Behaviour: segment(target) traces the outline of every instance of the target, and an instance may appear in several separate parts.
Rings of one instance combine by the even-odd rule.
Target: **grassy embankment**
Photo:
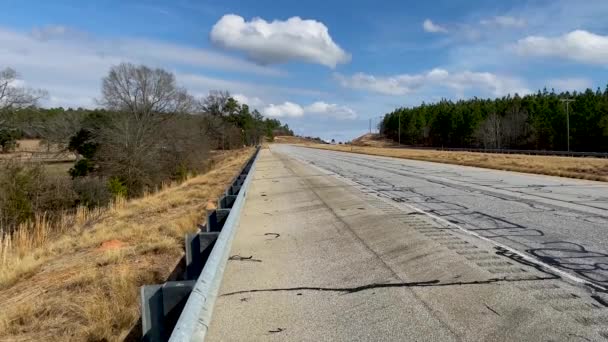
[[[179,185],[169,186],[156,193],[126,202],[113,203],[112,207],[90,211],[82,209],[74,217],[66,217],[64,224],[51,226],[41,218],[10,238],[0,239],[0,336],[0,340],[72,341],[85,340],[106,341],[123,340],[136,325],[140,314],[138,298],[140,285],[164,282],[177,265],[183,254],[183,238],[185,233],[194,231],[197,224],[203,222],[205,207],[209,201],[215,201],[252,153],[252,148],[219,154],[209,172],[192,178]]]

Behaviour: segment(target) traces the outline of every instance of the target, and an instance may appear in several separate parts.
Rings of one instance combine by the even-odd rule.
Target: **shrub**
[[[110,203],[112,195],[106,179],[94,177],[81,177],[73,180],[73,184],[74,190],[78,197],[77,204],[81,206],[85,206],[89,208],[104,206]]]
[[[71,137],[68,146],[68,150],[75,151],[84,157],[89,159],[93,157],[97,149],[98,145],[93,138],[93,134],[89,130],[85,129],[80,129],[75,135]]]
[[[128,189],[126,185],[117,177],[111,177],[107,183],[107,187],[111,194],[115,197],[122,197],[126,198],[128,194]]]
[[[10,162],[2,166],[0,173],[0,189],[3,189],[0,193],[0,225],[11,230],[15,228],[20,223],[33,217],[34,211],[33,195],[43,175],[40,166],[27,166],[23,164],[15,162]]]
[[[179,181],[184,181],[189,178],[188,177],[191,172],[189,170],[185,165],[181,164],[179,165],[178,165],[175,171],[174,178]]]
[[[0,148],[1,152],[6,153],[13,151],[16,148],[18,135],[16,131],[14,130],[4,128],[0,128]]]
[[[89,174],[94,168],[94,166],[90,159],[84,158],[77,161],[72,168],[70,168],[68,172],[72,178],[83,177]]]
[[[74,191],[71,180],[64,176],[51,176],[47,174],[44,165],[36,163],[21,163],[13,161],[5,164],[0,167],[0,210],[0,227],[6,230],[11,231],[19,225],[33,218],[37,214],[45,214],[49,219],[53,219],[64,211],[74,207],[77,200],[77,195]]]
[[[63,211],[71,209],[76,206],[78,200],[78,196],[74,189],[72,180],[68,177],[58,175],[54,176],[44,173],[37,188],[33,189],[36,193],[34,207],[35,213],[46,213],[50,218],[54,218],[62,213]]]

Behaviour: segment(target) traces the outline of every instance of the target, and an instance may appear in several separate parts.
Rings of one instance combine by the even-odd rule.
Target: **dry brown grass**
[[[594,158],[584,158],[503,154],[493,154],[470,152],[423,150],[395,148],[364,147],[348,145],[328,145],[307,143],[302,146],[331,150],[410,159],[486,168],[556,176],[599,181],[608,181],[608,159]]]
[[[17,141],[17,145],[14,152],[48,152],[46,151],[52,152],[56,152],[56,149],[52,147],[46,146],[38,139],[21,139]],[[49,151],[49,148],[55,150]]]
[[[301,137],[291,136],[275,136],[273,142],[275,143],[296,144],[311,143],[311,141],[307,139]]]
[[[362,146],[375,147],[393,147],[397,145],[396,143],[391,140],[387,139],[383,136],[379,134],[369,133],[370,134],[365,134],[359,137],[352,140],[351,144],[355,146],[359,146],[364,147]]]
[[[211,171],[188,180],[180,185],[165,188],[159,192],[133,201],[118,203],[111,208],[94,213],[81,212],[78,221],[71,225],[66,222],[64,232],[56,232],[41,218],[28,229],[37,233],[17,235],[8,240],[4,239],[0,253],[0,341],[36,341],[45,340],[62,341],[83,340],[108,341],[123,340],[137,323],[139,316],[138,292],[142,284],[164,283],[183,255],[183,235],[196,229],[196,224],[203,221],[204,209],[208,200],[215,201],[252,152],[251,148],[238,151],[224,152],[216,156],[217,161]]]

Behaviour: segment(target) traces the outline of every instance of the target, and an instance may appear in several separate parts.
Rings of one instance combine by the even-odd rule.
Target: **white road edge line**
[[[364,188],[369,191],[375,193],[380,199],[389,204],[396,207],[404,206],[427,216],[444,225],[456,228],[468,234],[507,250],[519,256],[528,261],[543,267],[559,275],[577,283],[587,285],[592,289],[598,288],[608,292],[608,288],[598,285],[559,269],[535,258],[527,255],[519,251],[501,243],[485,237],[475,232],[469,230],[461,226],[448,221],[440,217],[425,211],[410,204],[402,202],[397,203],[387,198],[380,192],[362,185],[340,175],[299,158],[291,155],[288,156],[306,164],[328,175],[331,175],[341,180],[358,188]]]

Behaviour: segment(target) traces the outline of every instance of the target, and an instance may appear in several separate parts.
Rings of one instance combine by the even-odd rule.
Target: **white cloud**
[[[481,20],[480,23],[485,26],[490,26],[502,28],[523,28],[527,26],[527,22],[523,19],[510,16],[497,16],[487,19]]]
[[[242,17],[231,13],[223,16],[213,27],[209,38],[216,45],[228,49],[241,51],[247,54],[249,58],[263,65],[282,63],[293,61],[301,61],[320,64],[333,68],[340,63],[346,63],[350,61],[350,55],[334,42],[329,34],[328,29],[323,23],[313,20],[304,20],[298,17],[292,17],[285,21],[276,20],[268,22],[260,18],[254,18],[248,22]]]
[[[521,80],[513,77],[505,76],[500,76],[492,73],[465,71],[455,73],[451,73],[443,69],[437,68],[425,73],[415,74],[404,74],[387,77],[378,77],[362,73],[358,73],[352,76],[348,77],[338,74],[335,76],[342,86],[350,88],[364,90],[387,95],[403,95],[418,92],[425,88],[434,87],[445,87],[457,91],[459,95],[468,90],[474,89],[482,93],[487,93],[496,96],[500,96],[516,92],[520,94],[524,94],[530,92]]]
[[[577,30],[560,36],[554,37],[532,36],[519,40],[515,46],[515,51],[521,55],[525,56],[546,57],[558,57],[575,61],[587,64],[602,65],[608,65],[608,36],[603,36],[582,30]]]
[[[432,33],[448,33],[448,29],[444,27],[434,23],[429,19],[426,19],[423,23],[423,27],[424,31]]]
[[[287,101],[282,104],[274,105],[276,104],[271,104],[264,108],[263,112],[266,116],[279,118],[284,117],[300,117],[304,115],[304,109],[300,105]]]
[[[554,89],[559,92],[564,91],[583,91],[587,89],[592,87],[592,80],[585,78],[578,78],[561,78],[551,79],[547,81],[547,86]]]
[[[356,112],[352,109],[346,106],[336,105],[338,104],[332,104],[320,101],[317,101],[306,107],[305,111],[310,113],[326,115],[328,117],[343,120],[349,120],[357,118]]]
[[[82,40],[91,38],[90,35],[85,32],[74,29],[74,28],[62,25],[48,25],[46,26],[35,27],[31,30],[30,35],[31,37],[39,41],[43,42],[51,40],[70,40],[78,39]]]
[[[366,90],[373,92],[390,95],[399,95],[408,93],[410,90],[405,86],[402,83],[399,76],[395,77],[377,77],[372,75],[361,73],[357,73],[352,76],[348,77],[340,74],[336,74],[335,77],[343,87]]]
[[[352,109],[346,106],[318,101],[306,106],[302,106],[292,102],[287,101],[281,104],[270,104],[263,109],[263,114],[270,117],[277,117],[281,118],[286,117],[294,118],[311,115],[322,116],[320,117],[341,120],[352,120],[357,118],[356,112]]]
[[[0,27],[0,45],[2,49],[0,56],[0,66],[15,68],[30,87],[46,89],[50,95],[45,105],[60,106],[77,106],[96,107],[94,98],[99,96],[101,80],[107,73],[111,66],[124,62],[141,63],[174,71],[181,68],[192,69],[198,68],[275,76],[282,75],[281,71],[208,50],[159,41],[129,38],[112,40],[95,38],[91,36],[63,26],[50,26],[34,29],[30,32],[17,31]],[[192,78],[184,77],[196,89],[206,92],[210,89],[225,89],[235,92],[260,89],[255,95],[267,90],[286,93],[297,90],[238,82],[233,82],[201,76],[207,83],[206,89],[201,89],[201,79],[196,79],[196,74],[191,73]],[[178,76],[178,82],[182,84],[182,79]]]
[[[242,81],[235,81],[206,76],[201,74],[187,73],[176,73],[176,77],[179,84],[185,86],[194,96],[206,96],[210,90],[226,90],[234,94],[246,94],[248,99],[254,97],[265,98],[269,96],[274,98],[286,95],[319,96],[325,94],[319,91],[310,89],[292,87],[278,86]]]
[[[246,104],[251,107],[255,108],[260,107],[264,105],[264,102],[258,97],[249,97],[242,94],[234,94],[231,96],[241,104]]]
[[[37,27],[33,28],[31,33],[34,38],[38,40],[45,41],[49,39],[64,36],[68,32],[68,28],[64,26],[58,25],[52,25],[48,26],[42,27]]]
[[[158,41],[141,39],[131,39],[112,42],[105,42],[103,46],[110,53],[116,53],[136,59],[153,63],[165,63],[169,62],[198,67],[213,67],[221,70],[232,71],[269,76],[279,76],[284,74],[282,71],[272,68],[261,66],[254,63],[208,50]]]

